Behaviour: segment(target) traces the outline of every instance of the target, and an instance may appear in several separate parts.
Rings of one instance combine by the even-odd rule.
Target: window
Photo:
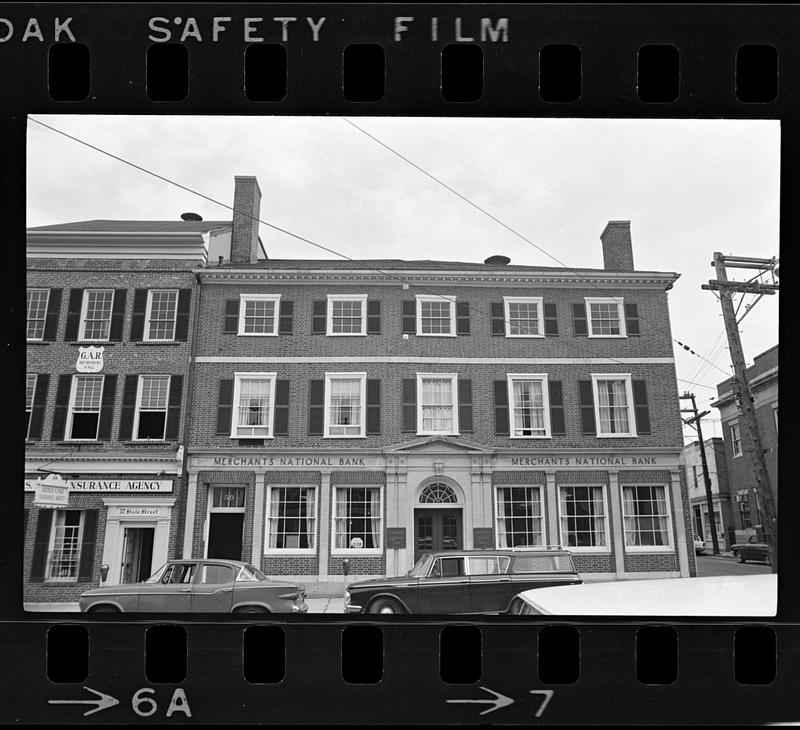
[[[83,294],[82,312],[81,319],[79,339],[83,341],[105,341],[109,339],[114,293],[112,289],[104,290],[92,290],[86,289]]]
[[[511,572],[516,574],[520,573],[539,572],[557,572],[561,571],[574,572],[574,567],[571,558],[566,555],[517,555],[514,562]]]
[[[742,529],[752,528],[752,522],[750,514],[749,495],[746,491],[737,494],[735,498],[737,503]]]
[[[445,558],[437,558],[434,563],[430,573],[430,578],[451,577],[465,576],[465,572],[464,557],[447,557]]]
[[[508,375],[509,397],[511,412],[511,438],[550,438],[550,420],[547,383],[547,376],[538,374]]]
[[[470,575],[491,575],[506,574],[508,569],[510,558],[505,556],[494,556],[492,557],[467,557],[467,563]]]
[[[504,297],[506,337],[544,337],[543,313],[542,297]]]
[[[170,376],[166,375],[139,375],[137,403],[134,427],[134,440],[164,440],[170,382]]]
[[[457,503],[458,499],[452,488],[442,483],[435,483],[427,486],[421,491],[419,499],[419,504],[428,504]]]
[[[214,564],[207,564],[202,567],[200,575],[200,583],[209,585],[211,584],[215,585],[233,583],[235,575],[233,566]]]
[[[543,514],[540,488],[528,486],[496,487],[496,520],[497,548],[504,548],[522,546],[537,546],[543,544]]]
[[[773,409],[774,422],[775,426],[776,434],[778,433],[778,406],[774,406]]]
[[[561,544],[566,547],[578,549],[604,549],[608,546],[607,525],[604,491],[603,486],[562,486],[560,490],[560,514]]]
[[[626,547],[646,548],[657,547],[669,547],[671,543],[670,535],[669,514],[665,486],[623,486],[623,517],[625,541]]]
[[[146,316],[145,341],[173,341],[175,337],[175,330],[178,295],[178,290],[149,290],[148,296]]]
[[[595,412],[598,437],[636,437],[636,430],[634,417],[631,375],[608,374],[598,375],[592,374],[594,392]]]
[[[416,299],[417,303],[417,335],[442,336],[456,336],[455,319],[455,297],[429,296],[417,295]]]
[[[49,289],[27,289],[27,340],[36,341],[41,341],[44,337],[45,321],[50,292]]]
[[[418,406],[417,420],[419,425],[418,431],[419,435],[442,434],[458,435],[457,386],[457,374],[417,374]]]
[[[81,545],[84,512],[80,510],[54,510],[46,575],[48,580],[54,580],[73,581],[77,580]]]
[[[97,439],[104,375],[77,375],[73,376],[70,399],[67,428],[68,440],[93,440]]]
[[[626,331],[623,304],[622,298],[585,298],[587,312],[588,332],[588,337],[627,337]]]
[[[275,373],[235,373],[234,392],[234,400],[235,412],[231,437],[241,439],[252,438],[261,439],[273,437],[272,429],[275,394]]]
[[[197,566],[193,563],[172,563],[167,565],[165,570],[161,577],[160,583],[164,584],[192,584]]]
[[[297,552],[313,553],[315,548],[316,508],[316,487],[271,487],[269,491],[268,520],[266,551],[270,552],[291,550]]]
[[[327,335],[337,336],[360,335],[366,335],[366,305],[367,295],[329,295],[327,310]]]
[[[37,379],[37,375],[27,374],[26,377],[26,427],[25,431],[27,439],[28,436],[34,397],[36,388]]]
[[[742,455],[740,428],[738,423],[730,425],[730,430],[731,439],[732,457],[738,457]]]
[[[325,437],[365,437],[365,431],[364,404],[366,400],[366,373],[326,373]]]
[[[241,294],[240,299],[238,335],[265,336],[277,335],[278,321],[278,311],[280,295],[258,294]]]
[[[212,489],[212,501],[211,508],[217,511],[230,510],[237,511],[243,511],[245,506],[245,487],[227,486],[214,486]]]
[[[380,487],[337,487],[335,491],[334,518],[334,550],[380,550],[382,546],[382,491]]]

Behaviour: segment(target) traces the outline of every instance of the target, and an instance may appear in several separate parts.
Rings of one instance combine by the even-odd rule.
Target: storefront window
[[[604,489],[600,486],[571,486],[560,488],[560,506],[561,540],[563,545],[572,548],[592,548],[605,547],[608,543]]]
[[[269,506],[268,548],[283,550],[313,550],[315,546],[316,520],[316,487],[272,487],[270,491]]]
[[[81,534],[84,512],[80,510],[56,510],[53,514],[50,549],[48,559],[47,578],[51,580],[77,580],[81,543]]]
[[[334,544],[336,549],[381,549],[382,513],[381,488],[377,487],[338,487],[336,491],[334,521]]]
[[[543,528],[541,496],[541,491],[539,487],[519,486],[517,487],[498,487],[496,491],[497,507],[496,511],[497,519],[497,544],[499,548],[522,546],[535,546],[543,544]]]
[[[664,486],[624,486],[623,491],[623,510],[625,541],[625,546],[669,546],[670,542],[669,533],[669,514]]]

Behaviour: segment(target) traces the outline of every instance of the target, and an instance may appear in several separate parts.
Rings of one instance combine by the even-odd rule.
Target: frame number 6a
[[[141,717],[150,717],[156,713],[158,708],[155,698],[155,690],[147,686],[136,691],[132,698],[131,702],[132,708],[137,715]],[[192,715],[185,692],[182,688],[176,688],[173,692],[170,702],[165,714],[168,719],[175,713],[179,712],[190,718]]]

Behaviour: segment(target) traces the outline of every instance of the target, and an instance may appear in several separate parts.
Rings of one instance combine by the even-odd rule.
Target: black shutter
[[[402,303],[402,334],[416,334],[416,300],[404,300]]]
[[[72,380],[72,375],[60,375],[56,391],[56,395],[51,434],[52,441],[60,441],[64,440],[68,405]]]
[[[225,301],[225,311],[223,329],[223,334],[237,334],[238,330],[239,314],[239,307],[240,303],[238,299],[233,299]]]
[[[628,336],[640,336],[640,331],[638,315],[638,308],[636,303],[627,303],[624,305],[626,322],[626,331]]]
[[[544,303],[543,307],[544,315],[544,334],[547,336],[558,336],[558,329],[557,308],[555,303]]]
[[[459,431],[462,433],[472,433],[473,427],[472,381],[469,379],[464,379],[458,378],[458,397]]]
[[[411,378],[402,380],[402,432],[417,432],[417,404],[416,379]]]
[[[380,300],[367,300],[367,326],[366,328],[367,334],[381,334],[381,304]]]
[[[470,335],[470,308],[468,302],[456,302],[456,331],[457,335]]]
[[[577,336],[588,336],[588,327],[586,315],[586,308],[584,303],[572,303],[573,325],[573,333]]]
[[[38,519],[34,541],[30,573],[29,578],[31,582],[42,582],[44,579],[45,568],[47,561],[47,552],[48,550],[53,510],[49,509],[38,509]]]
[[[54,341],[56,337],[58,323],[60,312],[62,296],[62,289],[58,288],[50,289],[47,308],[43,338],[44,341]]]
[[[323,300],[313,300],[312,317],[312,334],[325,334],[327,330],[327,301]]]
[[[280,299],[279,312],[278,334],[283,335],[289,335],[293,334],[293,301]]]
[[[113,342],[118,342],[122,340],[123,328],[127,295],[127,289],[114,289],[113,302],[109,340]]]
[[[508,393],[508,385],[506,380],[496,380],[494,383],[494,400],[495,422],[495,435],[510,435],[509,416]]]
[[[378,379],[368,379],[366,385],[366,435],[376,435],[381,433],[381,381]]]
[[[130,441],[132,438],[132,434],[135,412],[136,399],[138,384],[138,375],[126,375],[124,382],[120,423],[119,436],[119,441]]]
[[[323,435],[324,429],[324,392],[325,382],[321,379],[314,379],[310,381],[309,414],[309,435]]]
[[[233,393],[234,383],[233,379],[222,379],[219,383],[217,421],[216,434],[230,436],[231,432],[231,427],[233,404]]]
[[[290,381],[285,379],[276,380],[275,399],[275,407],[273,435],[288,435],[289,413],[289,401]]]
[[[106,375],[104,378],[101,404],[98,428],[97,440],[108,440],[111,436],[111,426],[113,418],[113,411],[116,392],[117,375]]]
[[[148,293],[147,289],[138,289],[134,289],[133,308],[130,332],[130,341],[135,342],[142,341],[143,337],[145,322]]]
[[[505,325],[504,304],[495,302],[496,303],[491,303],[491,336],[505,336]]]
[[[175,336],[175,341],[186,342],[188,339],[189,323],[189,318],[191,302],[191,289],[183,288],[178,291],[177,313],[176,317]]]
[[[49,375],[45,374],[37,375],[33,400],[28,429],[27,439],[32,440],[37,440],[41,439],[44,414],[49,383]]]
[[[550,415],[551,435],[565,435],[565,423],[562,386],[561,381],[553,380],[548,380],[549,395]]]
[[[633,380],[632,385],[636,426],[637,434],[642,435],[649,435],[651,431],[646,380]]]
[[[79,333],[80,316],[83,298],[84,289],[80,288],[72,288],[70,292],[65,332],[65,341],[77,341]]]
[[[78,576],[79,580],[92,580],[96,541],[98,509],[87,509],[84,516],[83,535],[80,557]]]
[[[582,434],[596,434],[596,429],[593,396],[593,388],[591,380],[578,380],[579,392],[579,401],[581,414]]]
[[[183,375],[173,375],[170,379],[168,408],[167,413],[165,435],[165,440],[177,440],[179,432],[181,417],[182,389],[183,379]]]

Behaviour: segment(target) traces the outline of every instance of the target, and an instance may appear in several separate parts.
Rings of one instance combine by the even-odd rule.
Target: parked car
[[[513,600],[508,613],[513,615],[610,616],[775,616],[777,607],[777,574],[758,574],[754,575],[734,575],[694,578],[672,578],[585,583],[581,585],[538,589],[521,593]]]
[[[694,534],[694,546],[695,554],[699,555],[705,552],[706,547],[705,542],[700,536]]]
[[[253,566],[239,561],[215,559],[197,560],[170,560],[143,582],[100,587],[86,591],[79,598],[80,611],[89,613],[110,612],[229,613],[241,614],[302,613],[307,611],[304,586],[289,582],[270,579]]]
[[[739,563],[743,563],[747,560],[753,560],[764,561],[767,565],[771,565],[771,557],[767,544],[761,540],[755,535],[751,535],[747,543],[738,543],[731,546],[731,551]]]
[[[407,613],[438,614],[464,614],[501,613],[507,610],[512,599],[518,592],[540,587],[581,583],[581,579],[575,569],[571,554],[563,548],[532,548],[458,551],[452,550],[429,553],[421,557],[412,569],[404,576],[382,578],[352,583],[346,590],[345,609],[348,613],[388,614]]]

